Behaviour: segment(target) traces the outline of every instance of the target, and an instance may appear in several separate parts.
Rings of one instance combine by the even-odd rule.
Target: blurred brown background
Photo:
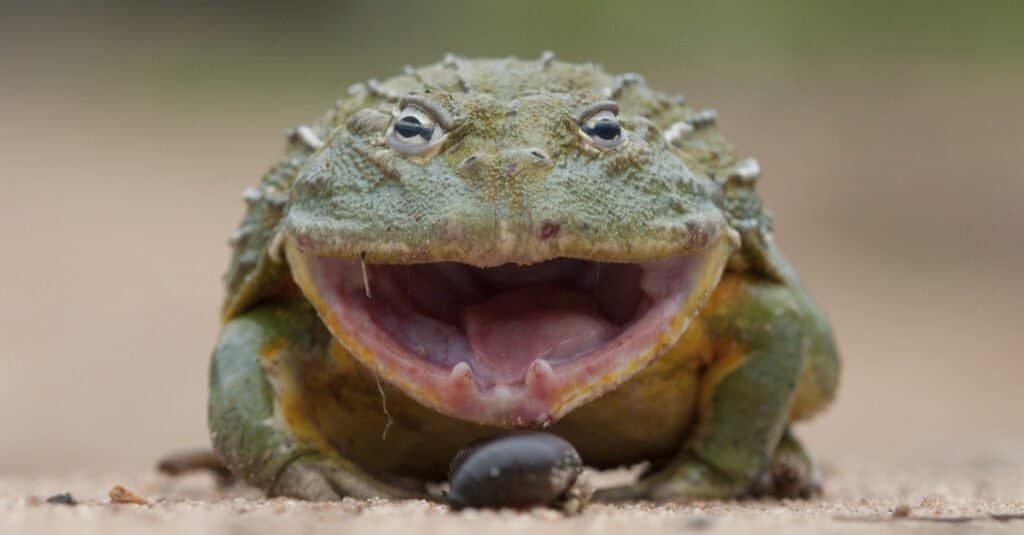
[[[438,61],[445,51],[471,56],[512,55],[535,57],[550,48],[562,59],[600,62],[613,72],[641,71],[655,87],[683,90],[693,104],[719,109],[722,128],[743,153],[758,157],[765,172],[761,190],[777,216],[778,238],[834,321],[845,360],[844,382],[836,408],[801,430],[822,458],[893,462],[998,444],[1024,448],[1022,372],[1024,269],[1024,101],[1024,4],[1012,2],[728,2],[429,2],[306,3],[283,11],[274,2],[204,4],[115,2],[5,2],[0,10],[0,222],[4,237],[0,282],[0,474],[48,474],[148,467],[157,456],[175,447],[205,443],[205,366],[218,329],[219,277],[227,263],[226,238],[243,213],[240,191],[257,180],[282,149],[284,129],[316,118],[351,83],[398,73],[403,65]]]

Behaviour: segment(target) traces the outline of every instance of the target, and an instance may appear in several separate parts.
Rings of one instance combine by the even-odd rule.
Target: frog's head
[[[518,72],[530,63],[499,64],[476,63],[452,91],[432,87],[402,94],[397,101],[367,99],[332,130],[293,185],[284,227],[286,255],[296,281],[336,338],[353,356],[419,402],[451,416],[482,423],[522,427],[544,425],[621,384],[677,340],[716,284],[738,239],[711,201],[708,185],[688,170],[651,119],[594,88],[572,87],[573,83],[538,82]],[[532,65],[542,75],[548,65]]]

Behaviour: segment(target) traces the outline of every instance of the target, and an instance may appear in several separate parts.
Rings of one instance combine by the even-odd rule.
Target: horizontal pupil
[[[395,124],[394,131],[404,138],[422,137],[424,139],[428,140],[432,137],[434,126],[425,126],[415,117],[407,116],[402,118]]]
[[[611,120],[600,120],[594,124],[591,130],[592,134],[604,140],[613,140],[617,138],[621,131],[620,125],[616,122]]]

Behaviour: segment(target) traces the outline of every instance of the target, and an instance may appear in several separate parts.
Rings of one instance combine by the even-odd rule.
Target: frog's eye
[[[387,141],[393,149],[404,155],[419,155],[438,145],[445,135],[444,130],[440,124],[427,113],[413,106],[406,106],[401,110],[396,119],[388,130],[387,135]]]
[[[616,115],[618,108],[613,105],[603,105],[585,115],[580,124],[580,131],[589,142],[599,148],[606,150],[614,148],[622,144],[625,140],[625,134]]]

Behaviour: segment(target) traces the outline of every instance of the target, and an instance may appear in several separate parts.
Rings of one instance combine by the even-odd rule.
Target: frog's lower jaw
[[[478,423],[514,427],[543,427],[584,403],[606,393],[634,375],[679,338],[719,280],[734,243],[723,239],[694,254],[633,264],[595,262],[564,257],[527,266],[508,264],[490,269],[450,262],[404,265],[363,264],[338,257],[304,254],[290,240],[285,248],[294,278],[333,334],[354,357],[419,402],[446,415]]]

